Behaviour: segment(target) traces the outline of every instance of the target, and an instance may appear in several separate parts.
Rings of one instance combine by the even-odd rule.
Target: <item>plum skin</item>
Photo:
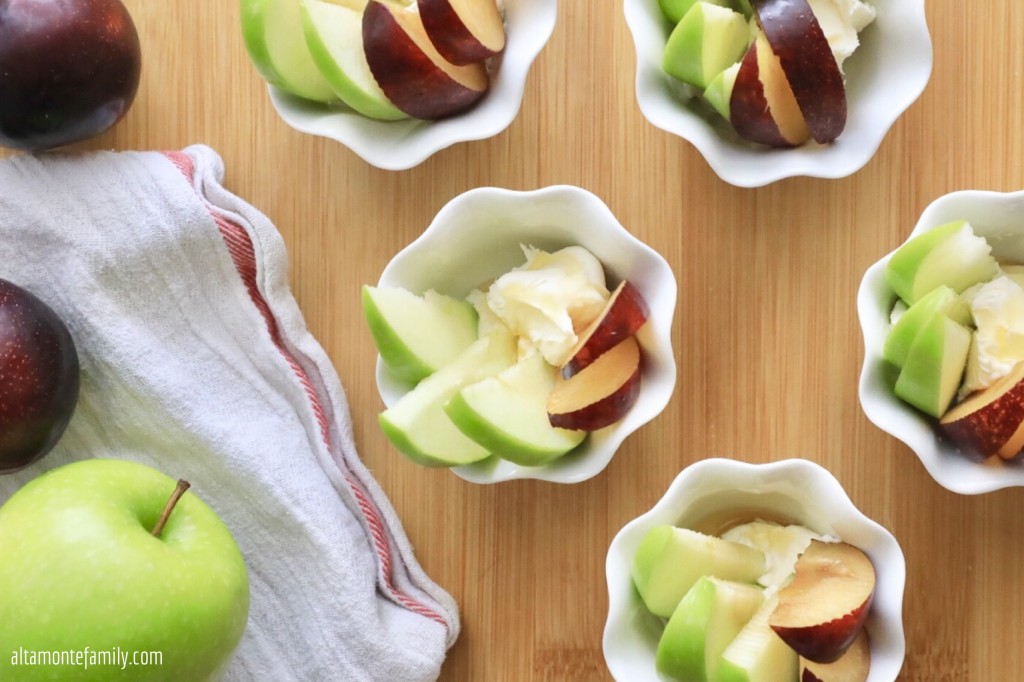
[[[0,0],[0,145],[25,150],[45,150],[79,141],[98,134],[110,128],[125,115],[135,98],[141,74],[141,52],[138,34],[129,14],[120,0]]]
[[[80,384],[80,367],[76,348],[68,328],[52,309],[38,298],[24,289],[0,278],[0,474],[11,473],[32,464],[50,451],[63,434],[77,404]]]

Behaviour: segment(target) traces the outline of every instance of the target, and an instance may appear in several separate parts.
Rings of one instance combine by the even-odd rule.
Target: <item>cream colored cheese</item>
[[[485,296],[471,293],[470,300],[480,313],[481,327],[494,326],[499,321],[532,347],[536,348],[551,365],[562,366],[577,340],[577,334],[599,315],[610,295],[606,287],[603,266],[590,252],[577,245],[551,253],[527,246],[522,246],[527,261],[521,266],[501,276],[491,284]],[[520,347],[521,354],[529,349]]]
[[[858,0],[808,0],[811,7],[829,43],[837,63],[841,71],[846,59],[850,57],[859,46],[858,33],[875,20],[876,14],[874,7]]]
[[[971,299],[971,309],[977,329],[973,338],[967,366],[964,387],[966,393],[986,388],[1008,374],[1017,363],[1024,361],[1024,289],[1010,277],[1004,275],[994,279],[977,290]]]
[[[800,525],[781,525],[761,520],[757,520],[731,528],[720,536],[724,539],[746,545],[760,550],[765,554],[766,570],[757,582],[765,588],[766,596],[772,594],[788,582],[797,560],[810,544],[812,539],[825,540],[835,540],[820,535]]]

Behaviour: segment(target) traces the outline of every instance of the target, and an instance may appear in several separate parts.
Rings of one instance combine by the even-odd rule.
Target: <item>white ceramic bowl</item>
[[[865,516],[854,506],[839,483],[828,471],[810,461],[795,459],[757,465],[722,459],[708,459],[693,464],[680,473],[659,502],[651,510],[627,524],[614,538],[607,554],[606,571],[609,594],[609,612],[603,639],[604,656],[612,676],[619,682],[661,682],[655,668],[655,653],[663,627],[662,620],[648,612],[630,578],[633,557],[646,532],[657,525],[671,524],[683,527],[704,527],[710,523],[718,526],[726,519],[740,521],[765,516],[797,522],[818,533],[832,535],[863,550],[876,567],[877,580],[875,598],[866,624],[871,644],[871,668],[868,682],[891,682],[896,679],[906,654],[902,620],[902,607],[906,570],[904,556],[895,538],[886,529]]]
[[[726,121],[696,100],[682,97],[680,84],[662,70],[662,56],[671,27],[662,14],[657,0],[624,0],[625,15],[635,43],[637,55],[636,95],[641,112],[653,125],[690,141],[701,153],[721,179],[740,187],[758,187],[793,175],[840,179],[857,171],[870,160],[895,120],[919,97],[928,82],[932,68],[932,48],[924,10],[924,0],[870,0],[877,10],[877,18],[860,36],[862,44],[844,66],[847,77],[848,120],[844,133],[831,145],[808,144],[795,149],[773,149],[742,140]]]
[[[637,334],[642,350],[642,382],[638,400],[624,418],[612,426],[589,434],[583,444],[567,455],[545,466],[525,467],[495,458],[452,469],[459,477],[477,483],[492,483],[524,477],[562,483],[577,483],[601,473],[626,437],[659,414],[668,403],[675,385],[676,371],[671,345],[671,332],[677,294],[676,278],[663,257],[629,233],[599,198],[577,187],[557,186],[526,192],[481,187],[458,196],[442,208],[426,231],[391,260],[380,277],[379,286],[397,286],[419,293],[431,289],[460,298],[490,280],[522,264],[521,243],[549,250],[577,244],[588,249],[603,263],[610,286],[626,278],[638,288],[650,307],[649,319]],[[383,402],[389,407],[411,388],[390,374],[378,357],[377,386]]]
[[[938,438],[933,420],[896,397],[893,391],[894,378],[882,356],[885,339],[890,329],[890,312],[897,297],[885,281],[884,272],[892,252],[867,270],[858,292],[857,307],[865,343],[865,353],[859,388],[860,403],[867,416],[875,425],[903,442],[915,452],[931,476],[941,485],[951,491],[964,494],[977,494],[1013,486],[1024,486],[1024,464],[1017,462],[976,462],[962,455],[952,443]],[[978,233],[988,239],[997,258],[1024,263],[1024,192],[1006,193],[963,191],[943,196],[935,201],[925,210],[908,239],[953,220],[967,219]]]
[[[363,116],[341,105],[331,107],[292,96],[272,86],[268,86],[273,105],[284,121],[296,130],[333,139],[342,143],[370,164],[386,170],[404,170],[418,165],[435,153],[456,143],[489,138],[505,130],[517,115],[523,98],[527,74],[533,62],[548,41],[554,29],[557,11],[556,0],[504,0],[507,33],[506,48],[491,66],[491,88],[478,104],[466,113],[438,121],[403,120],[397,121],[378,121]]]

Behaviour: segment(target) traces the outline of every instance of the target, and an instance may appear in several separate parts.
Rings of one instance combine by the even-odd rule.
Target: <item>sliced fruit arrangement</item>
[[[873,601],[876,578],[873,562],[857,548],[832,538],[824,538],[803,527],[757,520],[731,529],[720,537],[666,525],[654,527],[644,536],[633,559],[632,580],[647,609],[666,621],[654,658],[660,676],[682,682],[774,682],[821,681],[864,682],[869,674],[870,654],[864,623]]]
[[[945,224],[911,239],[894,253],[886,267],[886,281],[899,298],[893,311],[893,323],[885,341],[882,357],[899,371],[893,388],[897,397],[937,420],[942,433],[958,445],[962,453],[974,459],[996,456],[1012,460],[1024,451],[1024,287],[1020,279],[1021,266],[997,261],[987,240],[977,235],[969,222],[961,220]]]
[[[400,0],[242,0],[243,35],[251,58],[260,74],[272,85],[299,97],[324,104],[339,102],[364,116],[381,120],[412,118],[433,120],[461,113],[474,105],[490,88],[487,60],[503,51],[505,43],[505,22],[495,0],[420,0],[414,3]]]
[[[846,127],[847,105],[843,63],[859,45],[858,34],[876,18],[874,8],[859,0],[660,0],[661,9],[673,28],[667,39],[662,68],[672,77],[684,83],[730,123],[741,137],[753,142],[776,147],[795,147],[811,140],[824,145],[836,140]]]
[[[590,433],[615,424],[632,408],[640,392],[642,353],[635,335],[648,319],[649,307],[636,286],[625,280],[609,293],[602,264],[588,251],[575,245],[550,253],[524,246],[525,263],[460,300],[430,290],[421,295],[399,288],[363,287],[363,310],[382,362],[395,377],[413,388],[378,417],[384,434],[405,456],[425,466],[460,466],[496,456],[523,466],[542,466],[576,449]]]

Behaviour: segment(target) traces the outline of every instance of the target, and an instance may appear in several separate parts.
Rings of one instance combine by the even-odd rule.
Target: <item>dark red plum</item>
[[[65,324],[49,306],[28,291],[0,278],[0,474],[10,473],[29,465],[50,451],[62,435],[73,413],[79,393],[80,373],[77,351],[71,335]]]
[[[61,146],[96,135],[108,129],[124,116],[135,98],[141,73],[141,57],[139,39],[130,15],[120,0],[0,0],[0,145],[27,150],[42,150]]]

